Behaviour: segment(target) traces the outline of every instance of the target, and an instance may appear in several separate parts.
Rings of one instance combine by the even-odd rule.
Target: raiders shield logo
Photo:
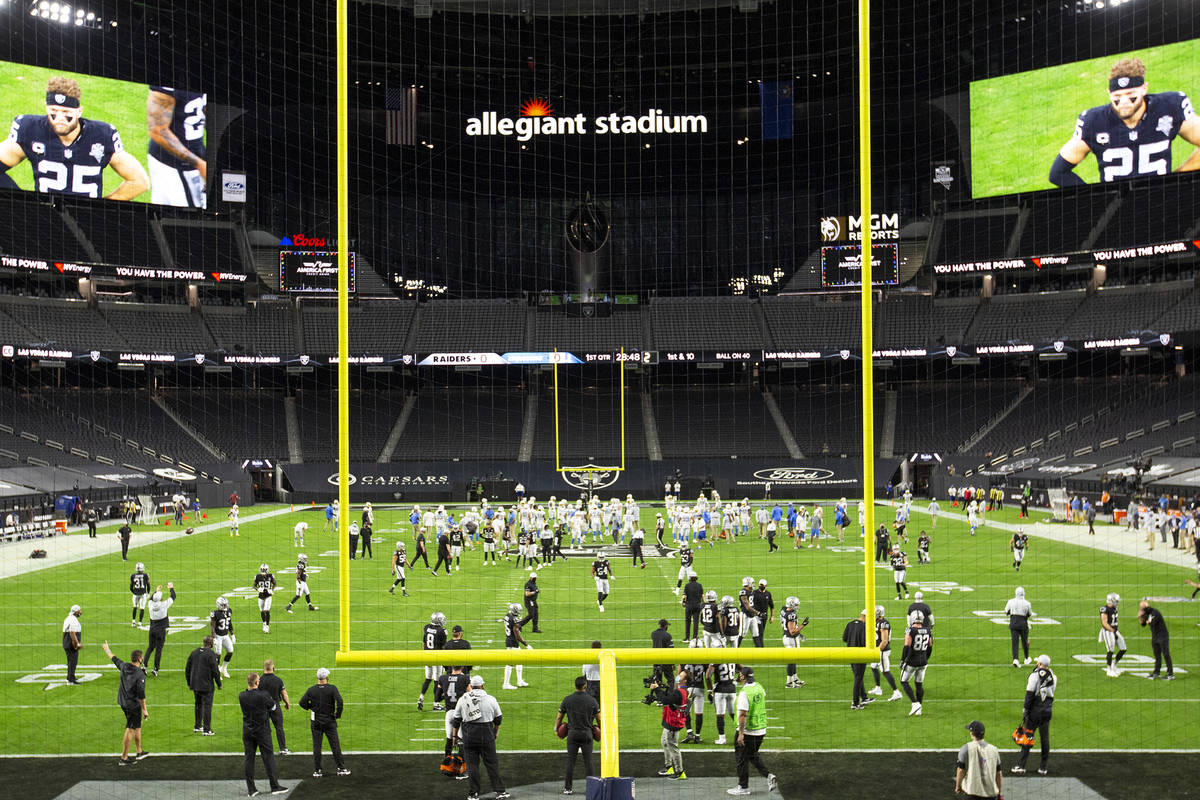
[[[56,93],[54,96],[55,103],[59,105],[63,104],[66,100],[66,96],[60,93]]]
[[[1053,343],[1053,347],[1056,352],[1062,352],[1065,346],[1064,342],[1060,340]]]
[[[1168,333],[1159,334],[1158,338],[1161,345],[1166,346],[1170,343],[1171,339],[1171,335]]]
[[[89,353],[90,358],[93,362],[97,362],[101,355],[99,350],[91,350]]]
[[[306,354],[302,354],[298,357],[301,364],[307,366],[310,362],[310,357]]]
[[[620,475],[620,470],[598,470],[597,465],[589,464],[578,470],[568,470],[560,472],[560,476],[566,484],[574,488],[593,491],[609,487],[616,483]]]
[[[409,354],[402,355],[402,363],[405,365],[411,365],[413,362],[413,356]]]
[[[848,360],[850,353],[849,349],[842,349],[839,351],[839,355],[842,360]]]
[[[194,355],[195,363],[199,365],[203,365],[205,361],[205,355],[201,353],[198,353]]]
[[[946,353],[948,357],[953,358],[957,355],[957,347],[952,345],[946,347]]]

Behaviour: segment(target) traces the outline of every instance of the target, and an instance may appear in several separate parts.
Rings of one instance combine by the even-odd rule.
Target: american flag
[[[416,87],[394,88],[386,88],[385,99],[386,133],[385,142],[389,145],[417,145],[417,91]]]

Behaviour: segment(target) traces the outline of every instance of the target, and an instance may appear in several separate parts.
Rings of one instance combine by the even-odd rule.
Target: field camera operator
[[[663,750],[665,766],[658,774],[673,780],[685,780],[687,776],[683,769],[682,758],[679,746],[679,734],[686,726],[686,713],[688,698],[688,670],[681,670],[676,677],[675,687],[664,686],[651,678],[647,686],[650,691],[649,698],[663,706],[661,743]]]

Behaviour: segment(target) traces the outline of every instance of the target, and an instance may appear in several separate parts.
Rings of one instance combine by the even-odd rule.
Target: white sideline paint
[[[0,580],[121,551],[119,537],[114,530],[93,538],[83,535],[61,535],[49,538],[10,543],[0,549]],[[130,562],[136,561],[135,551],[141,547],[184,537],[187,525],[182,528],[157,526],[152,530],[135,530],[131,538],[129,558]],[[256,521],[293,512],[287,507],[275,510],[241,517],[242,522]],[[227,520],[223,519],[194,527],[194,534],[228,529]],[[29,551],[35,548],[46,549],[47,557],[39,559],[29,559]]]

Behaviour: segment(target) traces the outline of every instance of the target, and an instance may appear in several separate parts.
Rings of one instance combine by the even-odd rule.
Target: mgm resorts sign
[[[819,230],[822,242],[862,241],[862,216],[847,215],[849,216],[832,216],[822,217],[819,222]],[[873,241],[888,240],[898,240],[900,227],[898,214],[888,214],[871,214],[870,221]]]

